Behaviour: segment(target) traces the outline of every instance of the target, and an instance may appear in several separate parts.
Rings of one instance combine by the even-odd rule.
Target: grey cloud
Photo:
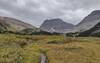
[[[92,11],[95,10],[100,9],[100,0],[0,0],[0,15],[7,16],[15,17],[16,18],[20,19],[28,23],[32,24],[36,26],[40,25],[45,19],[57,18],[61,18],[65,21],[70,23],[77,24],[79,22],[87,15]]]

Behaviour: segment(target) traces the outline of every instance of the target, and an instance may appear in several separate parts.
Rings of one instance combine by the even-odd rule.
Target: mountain
[[[96,10],[94,11],[83,19],[77,26],[76,24],[76,27],[74,29],[75,32],[83,32],[90,29],[96,25],[96,24],[100,22],[100,10]]]
[[[70,30],[75,26],[73,24],[67,23],[62,20],[58,18],[59,19],[55,19],[45,20],[41,26],[40,27],[41,30],[52,33],[54,32],[57,33],[64,33],[72,31]]]
[[[95,26],[90,29],[80,33],[79,35],[82,36],[100,36],[100,21],[99,23],[95,25]]]
[[[19,33],[28,34],[33,32],[37,30],[37,28],[29,24],[28,24],[16,19],[8,17],[4,17],[0,16],[0,32],[2,33],[6,32]]]

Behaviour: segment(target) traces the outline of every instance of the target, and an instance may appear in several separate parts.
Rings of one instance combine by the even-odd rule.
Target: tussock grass
[[[94,37],[78,37],[74,38],[72,37],[68,37],[64,38],[63,36],[59,36],[51,35],[53,36],[48,35],[44,36],[46,35],[22,35],[6,34],[0,34],[0,63],[40,63],[40,56],[42,52],[46,52],[44,53],[46,54],[48,58],[48,62],[51,63],[100,63],[100,38]]]

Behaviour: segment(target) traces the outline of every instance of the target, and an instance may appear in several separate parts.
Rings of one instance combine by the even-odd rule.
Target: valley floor
[[[0,63],[41,63],[41,54],[43,53],[46,57],[46,62],[51,63],[100,63],[100,38],[94,37],[75,37],[77,38],[70,37],[66,37],[66,38],[62,36],[57,36],[51,35],[53,36],[39,35],[22,35],[6,34],[0,34]]]

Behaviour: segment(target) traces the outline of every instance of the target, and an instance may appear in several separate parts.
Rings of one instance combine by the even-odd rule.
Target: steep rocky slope
[[[99,21],[100,23],[100,10],[96,10],[94,11],[83,19],[74,29],[74,31],[78,32],[82,32],[90,29],[95,26]]]
[[[100,36],[100,21],[99,23],[95,25],[95,26],[88,30],[80,33],[80,36]]]

